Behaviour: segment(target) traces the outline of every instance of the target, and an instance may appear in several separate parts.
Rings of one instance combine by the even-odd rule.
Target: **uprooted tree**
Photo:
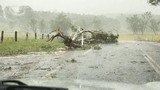
[[[109,43],[113,43],[117,42],[119,35],[120,34],[116,34],[116,35],[112,33],[109,33],[94,31],[95,32],[91,31],[82,31],[78,33],[77,34],[75,38],[72,37],[72,38],[68,36],[64,35],[64,33],[59,29],[57,30],[55,30],[50,33],[56,32],[56,34],[51,37],[48,41],[53,41],[55,37],[60,37],[65,41],[63,41],[65,45],[69,47],[70,48],[78,48],[82,46],[81,43],[82,41],[82,36],[84,39],[83,40],[84,44],[93,44],[102,43],[104,44]],[[84,36],[85,36],[86,33],[90,33],[91,36],[90,37],[83,37]]]
[[[57,34],[52,36],[48,41],[53,41],[55,37],[59,37],[63,38],[64,42],[64,44],[70,48],[73,48],[71,47],[76,48],[81,46],[77,44],[73,41],[75,40],[71,40],[73,39],[68,36],[64,35],[65,34],[61,31],[60,30],[60,29],[56,30],[55,30],[50,33],[55,32],[57,32]]]

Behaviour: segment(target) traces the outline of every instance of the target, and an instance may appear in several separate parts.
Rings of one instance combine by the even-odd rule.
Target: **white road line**
[[[142,52],[144,57],[149,63],[158,74],[160,75],[160,66],[154,61],[156,60],[154,60],[145,52],[141,49]]]
[[[92,51],[92,48],[90,49],[83,53],[85,54],[82,55],[85,55]]]

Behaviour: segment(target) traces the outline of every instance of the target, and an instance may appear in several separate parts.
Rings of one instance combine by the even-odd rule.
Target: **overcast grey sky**
[[[55,11],[62,12],[60,11],[72,13],[89,14],[93,14],[97,15],[111,13],[142,13],[147,11],[151,11],[155,14],[160,14],[160,6],[154,7],[156,6],[152,6],[147,3],[147,0],[0,0],[0,4],[3,6],[16,6],[27,5],[31,6],[34,10],[51,11]]]

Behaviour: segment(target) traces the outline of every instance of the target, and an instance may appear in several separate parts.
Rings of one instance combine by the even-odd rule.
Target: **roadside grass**
[[[51,42],[47,42],[46,39],[36,39],[38,40],[32,39],[27,40],[23,39],[20,39],[19,37],[18,42],[15,42],[13,38],[9,37],[11,38],[5,38],[3,43],[0,43],[0,56],[6,56],[22,54],[27,54],[29,52],[53,52],[59,49],[60,48],[64,48],[65,46],[62,41],[63,40],[58,40],[56,39]],[[122,41],[147,41],[156,42],[160,42],[160,35],[148,34],[140,35],[126,34],[122,34],[121,32],[119,39],[117,40]],[[89,49],[93,46],[95,45],[85,45],[81,48],[74,49],[77,50],[84,50]]]
[[[58,48],[65,47],[65,46],[62,41],[58,40],[55,40],[51,42],[47,42],[46,40],[38,39],[37,40],[31,39],[30,40],[18,39],[18,42],[14,42],[13,38],[8,38],[6,39],[5,39],[3,43],[0,43],[0,56],[5,56],[14,55],[23,54],[27,54],[29,52],[52,52],[57,50]]]
[[[126,34],[120,34],[119,41],[125,41],[123,40],[128,41],[134,41],[132,40],[137,41],[143,41],[156,42],[160,42],[160,35],[148,34],[140,35]]]

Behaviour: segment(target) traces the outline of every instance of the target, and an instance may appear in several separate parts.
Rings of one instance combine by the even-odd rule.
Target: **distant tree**
[[[32,21],[36,18],[37,18],[35,14],[35,13],[31,7],[27,6],[22,6],[20,7],[19,8],[19,13],[23,13],[23,15],[22,15],[18,18],[19,22],[19,23],[23,29],[28,31],[28,29],[29,31],[28,26],[30,27],[31,26],[30,23],[34,23]]]
[[[10,27],[11,28],[13,28],[14,27],[16,23],[15,24],[16,19],[15,21],[16,17],[12,14],[13,9],[11,7],[7,6],[6,6],[4,10],[7,23]]]
[[[159,31],[159,26],[160,22],[153,18],[153,14],[152,16],[151,12],[147,12],[142,15],[141,24],[140,26],[143,28],[139,29],[144,32],[146,28],[147,30],[149,26],[150,29],[150,31],[151,29],[156,36],[157,34],[158,29]]]
[[[10,21],[15,19],[14,16],[13,16],[11,11],[13,10],[8,6],[6,6],[4,10],[6,18],[8,19],[6,20],[10,20]]]
[[[94,17],[92,24],[93,22],[93,28],[97,30],[101,30],[102,29],[102,25],[101,21],[98,17]]]
[[[31,19],[29,23],[30,28],[32,29],[35,34],[37,31],[37,20],[35,19]]]
[[[50,21],[50,23],[51,27],[50,25],[51,29],[56,29],[60,28],[60,30],[61,30],[65,33],[67,33],[67,31],[70,27],[71,29],[72,23],[71,25],[71,21],[65,14],[62,13],[58,14],[58,15],[55,19]]]
[[[51,30],[53,30],[55,28],[55,24],[54,20],[50,20],[49,22]]]
[[[133,17],[128,17],[126,20],[130,29],[133,33],[134,34],[138,34],[139,27],[140,23],[140,20],[138,16],[136,15],[131,16]]]
[[[155,31],[158,31],[159,27],[159,22],[158,22],[154,19],[153,18],[150,22],[150,26],[149,26],[153,31],[156,36],[157,32]],[[149,2],[151,5],[155,5],[155,6],[159,5],[160,1],[160,0],[149,0]]]
[[[44,33],[45,31],[45,29],[46,25],[44,20],[42,19],[39,24],[39,28],[41,33]]]
[[[0,6],[0,16],[4,17],[3,16],[3,12],[1,4]]]
[[[151,12],[147,12],[143,14],[142,13],[140,20],[139,21],[140,25],[139,26],[139,31],[142,33],[140,34],[144,34],[145,30],[146,31],[148,24],[150,21],[152,17],[152,16]]]
[[[82,28],[86,29],[88,27],[87,23],[85,19],[80,19],[78,23],[78,27],[79,26]]]
[[[35,14],[32,8],[28,6],[21,6],[19,12],[19,13],[23,13],[25,14],[21,16],[20,19],[20,20],[24,20],[22,21],[27,23],[32,19],[36,18]]]
[[[152,19],[153,16],[152,16],[151,12],[147,12],[141,15],[134,15],[131,17],[127,18],[127,21],[130,28],[134,34],[138,34],[139,33],[144,34],[144,33],[148,27],[149,24],[151,19]]]
[[[152,19],[151,21],[150,19],[150,26],[149,24],[150,29],[154,32],[155,35],[157,35],[157,31],[159,31],[159,29],[160,21],[156,21],[156,19]]]

